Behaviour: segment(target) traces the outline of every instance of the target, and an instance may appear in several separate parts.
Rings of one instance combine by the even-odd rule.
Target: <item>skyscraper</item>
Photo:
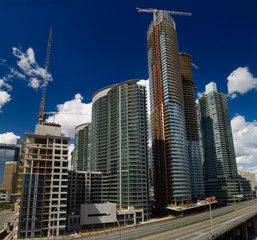
[[[90,163],[90,159],[91,139],[91,123],[87,123],[79,125],[75,129],[75,139],[74,158],[74,170],[77,171],[86,171],[88,168]]]
[[[106,87],[98,91],[93,95],[92,116],[92,131],[91,154],[91,165],[89,170],[101,172],[106,176],[107,186],[107,200],[111,202],[117,203],[117,208],[125,208],[132,207],[144,209],[145,219],[148,218],[149,208],[148,171],[147,127],[147,119],[146,92],[145,87],[136,84],[140,80],[136,79]]]
[[[24,153],[22,159],[22,168],[21,166],[18,185],[19,191],[16,191],[21,194],[20,205],[19,225],[18,234],[18,238],[50,237],[52,235],[58,236],[65,233],[66,225],[67,192],[68,178],[68,145],[69,137],[61,136],[61,126],[56,124],[45,123],[41,125],[36,125],[35,133],[25,133]]]
[[[237,172],[237,167],[230,120],[227,98],[226,94],[217,91],[216,83],[212,82],[206,85],[204,95],[199,99],[198,110],[198,114],[202,149],[205,185],[206,196],[216,196],[217,200],[224,203],[233,202],[236,195],[240,194],[245,195],[250,193],[250,183],[245,179],[240,177]]]
[[[200,143],[198,126],[197,115],[195,97],[195,88],[194,84],[192,71],[191,56],[186,53],[180,53],[180,65],[181,69],[183,90],[185,111],[186,131],[187,135],[188,147],[188,156],[190,168],[191,187],[192,193],[192,198],[196,199],[199,198],[203,198],[205,195],[203,174],[203,170],[201,154],[200,149]]]
[[[182,203],[187,200],[191,200],[191,191],[190,176],[188,156],[188,145],[187,141],[182,81],[181,77],[180,64],[177,35],[175,28],[175,24],[173,20],[167,13],[160,11],[153,20],[148,30],[147,35],[148,64],[150,85],[151,105],[151,126],[153,151],[154,173],[155,197],[157,203],[157,207],[160,211],[164,211],[168,203]]]

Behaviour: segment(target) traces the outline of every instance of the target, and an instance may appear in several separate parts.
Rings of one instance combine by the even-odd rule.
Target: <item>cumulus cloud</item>
[[[230,74],[227,78],[228,82],[227,84],[228,90],[228,94],[232,99],[237,97],[238,94],[244,95],[244,94],[253,89],[257,89],[257,78],[254,78],[252,74],[250,72],[248,67],[239,67]]]
[[[23,73],[21,73],[13,68],[12,67],[13,73],[16,77],[24,80],[27,82],[28,86],[33,88],[37,90],[38,88],[43,86],[44,79],[45,75],[45,69],[39,66],[40,65],[36,62],[34,50],[30,47],[24,53],[21,49],[14,47],[12,48],[13,52],[13,55],[19,59],[17,62],[18,67],[19,67],[22,72]],[[52,75],[48,73],[47,78],[47,82],[52,81]]]
[[[256,142],[257,136],[257,123],[255,119],[253,122],[248,122],[246,121],[244,116],[239,115],[235,115],[231,121],[231,123],[235,148],[236,156],[238,167],[239,170],[243,170],[255,173],[257,178],[257,140]]]
[[[0,135],[0,143],[11,144],[16,144],[17,139],[20,139],[20,136],[15,135],[13,132],[9,132],[1,134]]]
[[[40,84],[39,80],[35,78],[31,78],[29,84],[27,85],[33,88],[36,89],[40,86]]]
[[[39,65],[36,61],[34,51],[31,47],[27,49],[24,53],[20,48],[13,47],[12,50],[13,55],[18,58],[17,65],[19,69],[18,71],[16,67],[9,66],[4,59],[0,59],[0,65],[8,70],[6,74],[0,78],[0,112],[2,112],[2,108],[5,104],[11,100],[11,96],[9,92],[13,89],[10,83],[13,79],[18,79],[22,80],[26,82],[28,86],[36,90],[40,87],[42,87],[44,83],[45,69],[39,66]],[[52,76],[48,73],[47,77],[47,81],[52,81]]]
[[[58,123],[62,126],[62,133],[73,138],[74,138],[75,132],[75,127],[83,123],[86,123],[91,122],[91,113],[92,103],[84,103],[82,102],[83,98],[78,92],[73,99],[62,104],[57,104],[58,113],[54,115],[56,116],[51,116],[45,121],[49,122],[53,122]]]
[[[9,92],[12,90],[12,86],[8,83],[10,77],[10,73],[8,73],[8,74],[4,76],[1,78],[0,79],[0,113],[2,113],[2,107],[11,100],[11,96]]]
[[[9,94],[5,91],[0,90],[0,112],[2,112],[2,108],[5,104],[11,100],[11,95]]]

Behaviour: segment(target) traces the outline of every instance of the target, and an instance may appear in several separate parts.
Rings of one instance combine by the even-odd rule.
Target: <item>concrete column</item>
[[[252,221],[253,227],[254,235],[257,235],[257,217],[255,217]]]
[[[235,230],[230,233],[229,234],[227,238],[227,239],[232,240],[234,236],[235,237],[236,237],[240,236],[240,232],[239,229],[237,229]]]
[[[242,224],[240,228],[241,236],[241,240],[248,240],[248,239],[247,224]]]

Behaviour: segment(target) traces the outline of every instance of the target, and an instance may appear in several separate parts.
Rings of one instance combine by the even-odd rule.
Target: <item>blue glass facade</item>
[[[191,188],[188,155],[188,145],[186,131],[183,91],[180,68],[180,64],[178,48],[177,36],[174,22],[166,13],[160,12],[151,24],[147,32],[148,42],[148,64],[150,85],[151,115],[151,124],[154,170],[155,199],[160,209],[164,209],[167,204],[183,202],[187,200],[191,200]]]
[[[174,178],[173,177],[174,183],[173,193],[177,201],[190,200],[191,198],[191,188],[190,190],[191,185],[189,176],[190,174],[189,169],[188,154],[188,143],[186,137],[186,130],[184,114],[184,110],[182,106],[178,104],[173,102],[169,102],[166,106],[167,106],[167,111],[169,114],[170,127],[170,131],[166,131],[166,141],[170,138],[171,142],[171,152],[172,150],[171,156],[167,159],[172,162],[172,166],[169,170],[168,166],[168,173],[173,174]],[[170,184],[168,189],[172,189],[172,185]],[[172,191],[169,192],[172,194]]]

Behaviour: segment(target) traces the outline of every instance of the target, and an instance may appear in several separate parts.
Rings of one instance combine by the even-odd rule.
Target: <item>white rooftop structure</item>
[[[214,91],[217,92],[217,86],[215,82],[211,82],[205,86],[205,94],[207,94]]]

